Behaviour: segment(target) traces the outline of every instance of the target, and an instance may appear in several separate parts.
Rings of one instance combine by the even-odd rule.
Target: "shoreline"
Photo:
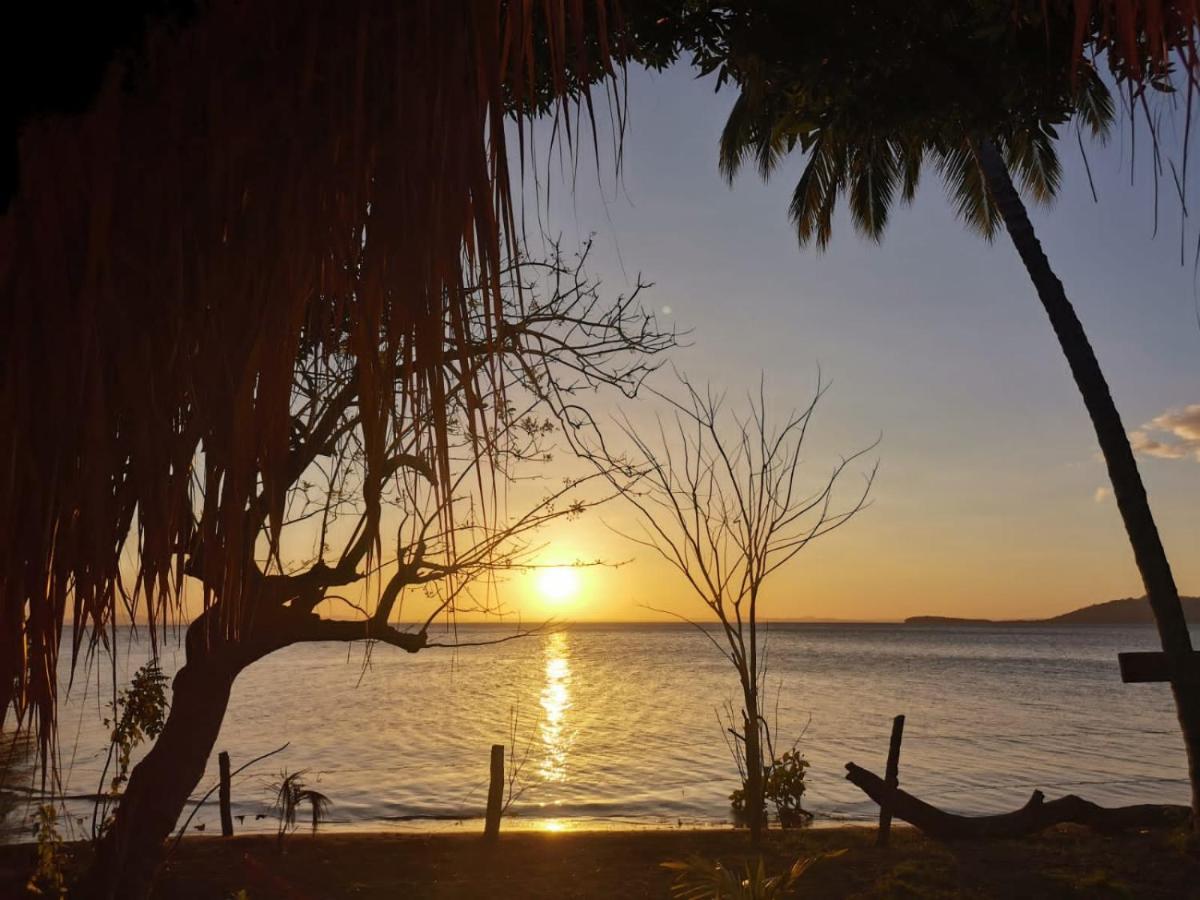
[[[252,900],[313,900],[336,897],[377,898],[591,898],[668,896],[673,874],[661,863],[697,856],[738,867],[758,859],[745,830],[679,828],[558,832],[506,831],[491,845],[477,833],[335,832],[291,835],[279,853],[274,835],[188,836],[163,867],[156,896],[188,900],[232,896],[243,889]],[[938,896],[1031,897],[1098,896],[1184,897],[1200,886],[1200,862],[1182,830],[1147,830],[1109,837],[1071,826],[1053,828],[1035,838],[939,844],[898,823],[888,848],[875,847],[875,829],[858,825],[770,832],[761,853],[768,873],[781,873],[799,858],[844,850],[844,855],[819,861],[797,886],[800,896],[838,897]],[[26,844],[0,847],[0,896],[19,896],[36,847]],[[85,863],[86,846],[73,844],[67,847],[75,872]]]

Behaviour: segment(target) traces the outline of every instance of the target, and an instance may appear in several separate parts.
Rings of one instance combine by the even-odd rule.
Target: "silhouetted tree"
[[[835,506],[834,489],[849,465],[873,448],[869,447],[842,459],[813,486],[805,484],[801,454],[813,415],[826,387],[819,383],[810,405],[773,422],[762,389],[741,414],[727,410],[723,395],[699,391],[681,375],[682,399],[670,401],[672,417],[651,430],[635,427],[626,417],[617,421],[630,450],[623,454],[604,440],[596,423],[581,410],[569,411],[580,427],[581,450],[640,516],[641,534],[620,533],[630,541],[654,551],[682,575],[691,591],[719,623],[718,636],[694,621],[737,671],[742,698],[742,732],[732,729],[744,763],[745,808],[753,840],[758,841],[765,826],[764,775],[767,723],[763,715],[764,637],[759,617],[762,594],[767,579],[791,561],[813,541],[846,523],[864,507],[876,471],[873,466],[853,502],[842,508]]]
[[[659,353],[674,344],[637,305],[637,292],[606,304],[582,273],[583,257],[507,269],[508,278],[541,276],[524,284],[509,280],[503,286],[504,306],[498,319],[474,291],[466,321],[445,324],[446,347],[434,363],[415,348],[387,385],[367,384],[355,354],[314,352],[303,357],[292,384],[290,441],[284,478],[288,485],[277,542],[269,539],[269,500],[260,490],[247,504],[239,543],[220,538],[214,524],[218,486],[201,455],[194,461],[196,488],[191,541],[180,552],[180,572],[205,595],[203,610],[186,629],[186,662],[174,678],[169,716],[151,750],[132,771],[112,824],[97,846],[96,861],[83,888],[86,896],[133,897],[147,893],[165,840],[202,775],[221,725],[234,680],[248,665],[280,649],[299,643],[364,641],[412,651],[463,644],[440,642],[429,633],[436,619],[465,611],[499,613],[489,579],[497,572],[529,562],[531,532],[549,521],[576,514],[604,497],[578,491],[585,478],[555,482],[513,515],[502,502],[519,467],[547,460],[553,428],[543,402],[548,385],[558,397],[607,385],[633,395]],[[415,366],[444,365],[455,388],[440,399],[449,444],[431,444],[418,420],[433,413],[405,399],[401,382]],[[226,605],[226,555],[240,553],[244,579],[234,608]],[[383,430],[373,430],[367,410],[382,389],[399,395]],[[408,597],[405,619],[419,624],[402,629],[393,625]],[[439,449],[450,477],[445,483],[437,475]]]
[[[522,98],[537,94],[540,108],[568,113],[567,84],[612,73],[605,40],[614,21],[608,0],[563,5],[375,0],[243,3],[238,0],[138,0],[99,12],[14,10],[5,20],[6,102],[0,106],[0,284],[0,643],[0,728],[13,719],[38,734],[43,763],[53,768],[60,650],[65,619],[73,622],[72,660],[93,636],[111,629],[132,580],[140,584],[140,612],[155,625],[177,615],[183,606],[179,565],[192,538],[193,460],[202,455],[209,545],[243,546],[248,505],[258,505],[276,542],[289,485],[292,382],[299,363],[312,355],[354,357],[367,450],[374,453],[398,402],[425,437],[437,479],[448,488],[446,393],[459,390],[443,357],[446,334],[468,319],[467,299],[500,318],[500,274],[519,243],[507,140],[522,133]],[[221,627],[232,637],[243,579],[243,555],[208,551],[204,576],[221,585]]]
[[[1195,44],[1196,9],[1186,4],[1121,0],[1083,4],[1006,2],[949,5],[934,1],[898,4],[844,3],[819,8],[765,0],[758,2],[701,2],[662,16],[650,56],[662,63],[685,47],[702,72],[716,72],[718,84],[731,81],[740,91],[721,138],[720,166],[730,181],[748,160],[767,178],[793,149],[805,153],[805,165],[792,195],[790,212],[800,243],[824,248],[832,236],[832,217],[839,200],[846,197],[855,229],[880,241],[895,203],[912,201],[924,163],[932,163],[941,175],[958,214],[969,227],[991,240],[1003,225],[1023,261],[1060,344],[1092,422],[1163,645],[1177,672],[1184,671],[1193,649],[1174,580],[1126,432],[1087,335],[1039,243],[1012,177],[1038,202],[1052,199],[1059,187],[1058,130],[1072,125],[1103,141],[1113,119],[1113,98],[1095,66],[1108,62],[1111,76],[1127,90],[1128,111],[1142,110],[1154,130],[1146,92],[1170,93],[1173,60],[1185,70],[1189,105],[1199,64]],[[1171,684],[1187,751],[1194,817],[1200,827],[1200,685],[1181,677]]]

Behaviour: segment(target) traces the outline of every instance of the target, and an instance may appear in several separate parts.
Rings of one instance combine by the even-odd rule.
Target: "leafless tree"
[[[93,896],[144,895],[166,838],[202,774],[221,725],[234,680],[249,664],[287,646],[307,642],[364,642],[416,652],[432,647],[465,646],[451,627],[441,639],[432,629],[439,619],[452,625],[458,612],[499,613],[494,583],[498,573],[534,563],[536,530],[550,521],[578,514],[613,492],[599,471],[552,481],[535,473],[555,447],[555,424],[544,400],[608,387],[632,395],[674,341],[639,305],[640,284],[630,295],[606,302],[584,272],[586,249],[576,257],[526,263],[509,269],[502,310],[480,298],[467,304],[472,320],[450,323],[432,343],[414,344],[378,370],[390,371],[396,384],[396,411],[383,430],[363,425],[380,417],[362,413],[378,396],[380,385],[364,383],[360,347],[338,353],[325,333],[295,370],[290,402],[291,432],[284,483],[289,484],[282,519],[271,521],[272,500],[259,490],[234,528],[217,516],[219,481],[209,478],[204,453],[193,461],[194,495],[192,537],[179,551],[179,577],[201,589],[204,607],[186,630],[186,662],[174,679],[170,715],[153,748],[133,770],[112,827],[101,841],[85,891]],[[411,399],[428,393],[399,387],[433,365],[448,371],[449,392],[415,407]],[[435,448],[424,443],[421,417],[444,416],[449,441]],[[139,593],[160,585],[130,585],[129,613],[136,616]],[[229,585],[229,572],[241,570],[240,583]],[[580,491],[585,482],[595,482],[600,490]]]
[[[702,392],[681,374],[681,400],[659,395],[670,404],[671,414],[652,429],[636,428],[627,417],[616,422],[630,449],[618,452],[605,440],[595,421],[580,408],[569,409],[582,450],[636,511],[642,528],[638,533],[619,532],[630,541],[657,553],[677,571],[719,624],[716,632],[687,617],[737,669],[742,695],[742,730],[732,728],[743,772],[747,814],[753,838],[758,840],[765,825],[764,764],[766,721],[763,714],[764,634],[758,617],[764,583],[816,539],[845,524],[866,506],[877,463],[863,473],[863,483],[846,506],[835,503],[835,489],[850,466],[874,448],[875,444],[841,459],[813,486],[802,477],[805,466],[801,455],[815,410],[828,387],[820,381],[809,405],[776,421],[768,414],[763,385],[748,401],[744,414],[728,409],[724,398],[709,387]]]

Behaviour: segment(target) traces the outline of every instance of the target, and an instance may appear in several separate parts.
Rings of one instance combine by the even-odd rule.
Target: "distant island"
[[[912,625],[1130,625],[1153,624],[1154,620],[1150,606],[1144,597],[1134,598],[1124,598],[1091,605],[1056,616],[1043,619],[998,620],[977,618],[964,618],[933,616],[915,616],[906,618],[903,624]],[[1181,597],[1185,617],[1189,623],[1200,623],[1200,597]]]

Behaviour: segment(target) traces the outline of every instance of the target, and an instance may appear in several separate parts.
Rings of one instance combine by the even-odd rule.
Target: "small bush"
[[[26,886],[28,893],[34,896],[52,898],[61,898],[66,896],[66,884],[64,872],[63,841],[57,829],[57,812],[52,804],[39,805],[35,818],[36,823],[37,865]]]
[[[668,861],[660,865],[677,873],[671,889],[672,896],[678,900],[773,900],[784,895],[812,865],[823,859],[834,858],[845,853],[845,849],[799,859],[784,873],[768,875],[762,857],[755,863],[746,862],[741,873],[725,866],[720,862],[695,856],[685,861]]]
[[[271,785],[270,790],[275,794],[274,807],[279,820],[277,836],[277,845],[282,851],[284,838],[297,828],[297,813],[300,806],[305,803],[309,804],[311,813],[311,825],[313,833],[317,832],[320,822],[326,820],[331,802],[327,796],[306,786],[304,779],[306,771],[289,773],[285,769],[280,775],[280,781]]]
[[[764,767],[764,800],[773,804],[780,824],[785,828],[803,826],[812,820],[812,814],[802,808],[802,799],[806,789],[805,777],[810,764],[798,750],[792,749],[773,761],[769,766]],[[746,795],[744,786],[730,793],[731,806],[738,817],[746,816]]]
[[[119,798],[130,775],[133,751],[144,742],[156,739],[164,727],[168,710],[167,695],[169,680],[156,663],[152,661],[136,670],[128,689],[120,692],[110,706],[112,717],[103,719],[105,727],[110,728],[110,746],[93,812],[93,837],[98,840],[111,826],[113,821],[112,806]],[[106,786],[105,780],[114,763],[116,768]]]

